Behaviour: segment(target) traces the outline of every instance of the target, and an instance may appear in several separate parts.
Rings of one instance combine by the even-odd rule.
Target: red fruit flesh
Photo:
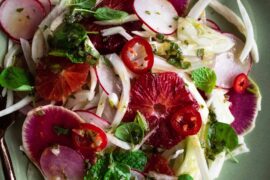
[[[79,90],[85,83],[89,73],[89,66],[87,63],[79,64],[74,64],[63,58],[49,57],[37,66],[37,73],[35,82],[37,93],[43,98],[47,100],[62,101],[66,99],[70,95],[74,92]]]
[[[177,111],[187,106],[194,108],[196,111],[199,106],[198,104],[185,87],[184,81],[175,73],[171,73],[167,72],[169,73],[153,74],[149,73],[141,76],[136,80],[132,87],[130,95],[131,97],[127,112],[125,118],[128,121],[133,121],[134,118],[137,111],[140,111],[146,118],[148,122],[151,130],[157,126],[159,126],[155,134],[153,134],[149,140],[149,144],[153,145],[153,146],[167,149],[175,145],[183,139],[184,137],[180,135],[175,131],[171,125],[170,120],[173,114]]]
[[[153,155],[152,155],[150,159],[149,159],[145,169],[144,171],[147,172],[153,171],[161,174],[172,175],[174,175],[174,173],[172,169],[170,167],[167,160],[160,155],[155,154]]]
[[[62,107],[49,105],[50,106],[46,106],[40,107],[29,112],[24,123],[22,132],[23,146],[27,155],[32,161],[38,165],[41,155],[45,148],[52,146],[56,144],[62,145],[70,147],[73,147],[71,136],[71,129],[75,128],[79,128],[81,123],[85,122],[75,113],[66,109]],[[61,128],[68,129],[68,134],[57,134],[56,127]]]

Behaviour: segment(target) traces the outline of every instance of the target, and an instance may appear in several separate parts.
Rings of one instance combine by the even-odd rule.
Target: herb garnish
[[[58,126],[55,126],[53,127],[55,132],[58,136],[63,135],[68,135],[70,130],[69,129]]]
[[[216,75],[214,71],[209,68],[205,67],[198,69],[192,72],[191,76],[193,81],[195,82],[196,87],[203,91],[207,93],[211,93],[214,88],[216,85]]]

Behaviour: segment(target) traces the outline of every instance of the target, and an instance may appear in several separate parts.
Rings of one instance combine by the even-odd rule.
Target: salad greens
[[[68,58],[72,63],[80,63],[87,62],[92,65],[96,63],[99,56],[92,47],[91,48],[89,44],[87,44],[87,40],[88,38],[87,33],[83,26],[77,23],[64,23],[56,29],[52,36],[50,36],[48,40],[51,48],[49,55]]]
[[[215,87],[216,85],[216,80],[217,78],[215,72],[209,68],[205,67],[198,69],[193,71],[191,75],[192,79],[197,87],[198,88],[203,91],[209,94],[209,92],[210,94]]]
[[[131,174],[130,170],[131,168],[139,170],[143,170],[146,164],[147,160],[147,158],[143,151],[115,151],[110,154],[106,154],[102,156],[100,156],[96,163],[90,167],[87,171],[86,175],[83,180],[88,180],[119,179],[123,179],[127,180],[131,178]]]
[[[0,86],[1,86],[8,89],[16,91],[32,91],[33,89],[33,83],[32,78],[28,72],[27,73],[24,69],[17,67],[11,66],[7,68],[6,68],[1,72],[0,77]]]
[[[179,180],[193,180],[193,177],[188,174],[183,174],[179,176],[178,179]]]
[[[128,16],[128,13],[127,13],[123,11],[115,10],[108,8],[107,8],[103,7],[105,8],[99,8],[95,11],[94,16],[97,20],[103,21],[107,20],[120,19],[124,18]]]

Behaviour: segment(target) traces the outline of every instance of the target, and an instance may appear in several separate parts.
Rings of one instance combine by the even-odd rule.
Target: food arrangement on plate
[[[9,37],[6,54],[1,60],[0,86],[2,86],[2,96],[6,98],[6,109],[0,110],[0,117],[19,111],[26,115],[22,130],[22,150],[46,179],[96,180],[103,179],[154,179],[205,180],[218,178],[225,160],[238,161],[236,156],[249,151],[244,139],[246,134],[252,131],[255,126],[255,121],[261,105],[261,96],[258,86],[248,75],[253,65],[260,61],[251,21],[245,8],[240,0],[236,1],[240,11],[241,17],[217,0],[199,0],[193,5],[187,0],[62,0],[58,1],[42,0],[4,0],[0,7],[0,23],[3,31]],[[208,5],[239,29],[244,36],[244,41],[233,34],[224,32],[215,22],[207,18],[206,9]]]

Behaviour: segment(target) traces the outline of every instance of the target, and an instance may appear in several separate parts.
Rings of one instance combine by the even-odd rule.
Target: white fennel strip
[[[122,84],[122,91],[120,99],[118,104],[117,111],[113,120],[112,125],[113,128],[117,127],[121,122],[126,112],[130,98],[130,87],[131,89],[130,81],[130,77],[126,67],[125,66],[123,62],[119,56],[115,54],[111,54],[106,56],[111,63],[116,73],[117,74],[118,74],[121,80]]]
[[[7,88],[3,88],[1,93],[2,97],[5,97],[7,94]]]
[[[96,114],[101,117],[103,113],[105,106],[107,98],[107,94],[102,90],[100,99],[99,100],[97,109]]]
[[[7,108],[13,105],[14,99],[13,91],[11,90],[7,90],[7,94],[6,107]]]
[[[198,19],[204,11],[207,6],[208,6],[211,1],[212,0],[199,0],[193,7],[190,11],[188,15],[188,17],[195,19]]]
[[[108,36],[118,34],[122,35],[122,36],[128,40],[131,40],[133,37],[129,34],[128,34],[124,28],[120,26],[116,26],[118,27],[114,27],[106,29],[105,29],[101,31],[103,37],[104,36]]]
[[[31,50],[32,58],[34,62],[35,63],[37,64],[41,58],[45,56],[47,52],[47,48],[46,43],[44,38],[43,33],[40,29],[38,29],[35,34],[32,41],[32,45]]]
[[[90,89],[90,91],[88,95],[88,101],[90,101],[94,98],[95,94],[95,90],[97,85],[97,79],[95,71],[93,67],[91,65],[90,70],[90,72],[91,80],[89,85],[88,85]]]
[[[27,105],[31,102],[32,102],[34,98],[31,96],[26,96],[26,97],[22,99],[18,102],[7,108],[1,111],[0,112],[0,117],[2,117],[6,115],[10,114],[22,108]]]
[[[5,68],[11,66],[15,63],[15,56],[19,53],[20,49],[19,45],[15,45],[11,47],[11,48],[7,53],[4,60],[4,66]]]
[[[112,20],[100,21],[96,21],[93,23],[100,25],[121,25],[125,23],[137,21],[140,19],[136,16],[138,15],[133,14],[131,15],[130,15],[124,18],[120,19]]]
[[[144,143],[155,133],[158,128],[158,126],[156,127],[149,132],[142,140],[142,141],[133,148],[133,151],[135,151],[139,150]]]
[[[130,144],[115,137],[113,134],[108,133],[106,134],[109,142],[123,149],[127,150],[131,150],[131,148],[132,148]]]
[[[31,56],[31,48],[29,42],[27,40],[20,38],[20,41],[23,53],[27,64],[28,68],[32,75],[35,75],[35,64],[32,59]]]

